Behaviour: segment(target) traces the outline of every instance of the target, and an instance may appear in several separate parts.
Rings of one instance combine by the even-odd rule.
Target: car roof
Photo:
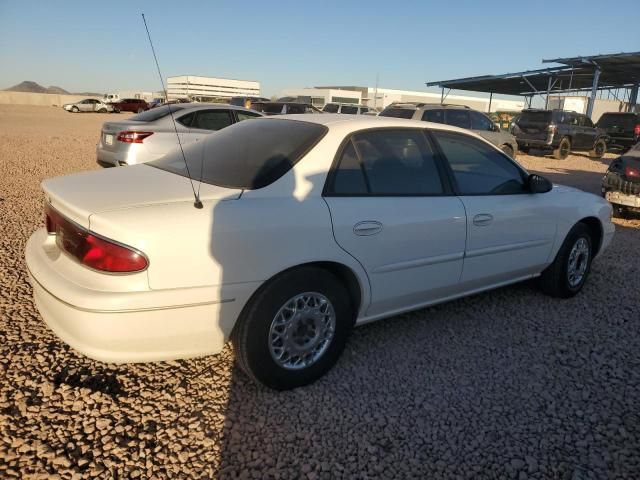
[[[417,102],[401,102],[397,103],[393,103],[386,108],[396,108],[417,110],[422,109],[422,110],[433,109],[453,109],[474,110],[470,107],[465,105],[457,104],[452,104]]]
[[[205,109],[227,109],[243,111],[249,111],[249,109],[239,106],[232,105],[228,104],[212,103],[184,103],[180,104],[171,104],[174,105],[179,105],[184,107],[180,109],[181,114],[188,111],[193,111]]]

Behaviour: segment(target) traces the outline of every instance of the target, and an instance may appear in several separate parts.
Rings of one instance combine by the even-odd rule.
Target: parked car
[[[369,113],[374,110],[368,107],[363,105],[331,102],[324,105],[322,111],[326,113],[336,113],[356,115]]]
[[[172,149],[178,147],[177,129],[181,144],[186,145],[200,140],[211,133],[243,120],[261,116],[260,113],[239,107],[221,104],[174,104],[155,108],[124,120],[104,122],[96,150],[97,156],[97,163],[104,167],[124,166],[148,162],[159,159]],[[175,121],[175,127],[171,117],[171,112]]]
[[[609,150],[620,151],[625,152],[638,143],[640,136],[640,113],[608,112],[601,116],[596,125],[597,128],[605,132],[609,136],[608,147]]]
[[[112,104],[114,109],[116,113],[123,112],[128,112],[141,113],[145,111],[150,109],[149,105],[145,100],[141,99],[136,99],[126,98]]]
[[[165,103],[165,99],[160,97],[155,97],[157,98],[153,98],[148,104],[149,109],[155,108]]]
[[[608,246],[614,233],[610,205],[601,197],[555,184],[528,171],[475,133],[443,125],[389,118],[359,116],[345,122],[345,116],[325,114],[259,118],[234,125],[185,147],[186,163],[178,150],[157,161],[128,168],[84,172],[44,181],[47,227],[34,232],[26,246],[26,261],[36,304],[46,322],[59,337],[83,354],[106,362],[142,362],[216,354],[231,339],[238,364],[253,379],[277,390],[309,384],[324,374],[339,359],[353,326],[538,276],[544,292],[563,299],[577,294],[586,282],[592,260]],[[204,208],[194,208],[190,171]]]
[[[103,96],[102,102],[103,100],[103,103],[112,103],[120,101],[120,99],[119,94],[109,93],[108,93]]]
[[[267,115],[299,114],[306,114],[323,113],[311,104],[295,102],[270,102],[256,102],[252,103],[252,109]]]
[[[230,101],[230,105],[240,106],[251,110],[253,102],[267,102],[271,101],[268,98],[252,96],[239,96],[235,97],[232,97]]]
[[[445,124],[473,131],[501,149],[506,154],[514,158],[517,151],[517,143],[514,137],[509,133],[500,131],[499,127],[485,114],[462,105],[417,103],[394,103],[383,110],[379,115],[383,117],[392,117],[419,120]]]
[[[105,113],[112,112],[115,110],[111,104],[106,104],[98,100],[94,99],[87,99],[74,103],[64,104],[62,108],[67,111],[75,113],[84,112],[90,112]]]
[[[534,109],[525,109],[521,114],[514,127],[514,133],[517,139],[519,149],[527,154],[531,148],[553,153],[555,159],[565,159],[572,151],[587,151],[591,158],[600,158],[607,152],[607,142],[608,138],[606,132],[596,127],[588,116],[570,111]]]
[[[602,195],[612,204],[614,216],[625,217],[631,212],[640,213],[640,144],[636,144],[632,149],[622,156],[612,161],[602,181]]]

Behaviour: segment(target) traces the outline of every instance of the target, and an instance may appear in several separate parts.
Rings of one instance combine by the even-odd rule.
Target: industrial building
[[[240,96],[260,96],[260,83],[256,81],[241,80],[187,75],[168,77],[167,82],[167,95],[169,100],[180,99],[186,98],[190,100],[201,101],[228,101],[231,97]]]
[[[337,88],[329,88],[315,87],[313,88],[299,88],[287,89],[282,92],[282,97],[294,97],[306,100],[314,106],[321,109],[326,103],[334,102],[339,103],[349,103],[358,104],[362,103],[361,92]]]

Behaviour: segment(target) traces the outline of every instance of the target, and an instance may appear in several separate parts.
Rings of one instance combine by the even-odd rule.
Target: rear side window
[[[133,116],[128,119],[132,121],[146,122],[150,122],[155,121],[167,116],[171,113],[175,114],[185,108],[184,106],[176,105],[167,105],[158,107]]]
[[[446,111],[446,124],[466,129],[470,129],[471,127],[469,112],[466,110],[461,110],[451,109]]]
[[[354,115],[358,113],[358,107],[354,106],[342,106],[341,111],[342,114],[354,114]]]
[[[242,121],[248,119],[255,118],[260,116],[258,113],[248,112],[236,110],[236,116],[238,121]]]
[[[512,161],[495,149],[477,139],[458,133],[433,130],[432,132],[444,154],[452,170],[461,195],[500,195],[525,193],[524,174]]]
[[[192,123],[195,116],[195,112],[194,112],[187,114],[180,117],[176,119],[177,122],[187,127],[190,127]]]
[[[339,109],[339,105],[335,104],[326,104],[323,109],[324,112],[331,113],[337,113]]]
[[[195,118],[190,128],[196,128],[205,130],[216,131],[227,127],[232,124],[229,110],[202,110],[196,112]]]
[[[332,185],[329,189],[329,194],[358,196],[363,194],[389,196],[411,196],[442,195],[444,191],[434,153],[426,140],[424,133],[420,130],[387,129],[361,132],[354,135],[345,149],[335,172]]]
[[[389,117],[402,118],[406,119],[410,119],[413,117],[415,110],[402,108],[387,108],[381,112],[378,116]]]
[[[208,135],[202,140],[189,145],[184,149],[190,171],[194,180],[199,180],[200,170],[202,166],[201,182],[230,188],[251,189],[259,189],[271,184],[287,172],[329,131],[325,126],[313,123],[282,119],[255,119],[254,121],[242,122],[221,130],[214,135]],[[159,160],[146,164],[187,178],[187,170],[180,151],[174,151]]]
[[[444,124],[445,123],[444,116],[444,110],[440,109],[436,109],[432,110],[428,110],[424,111],[421,120],[425,121]]]

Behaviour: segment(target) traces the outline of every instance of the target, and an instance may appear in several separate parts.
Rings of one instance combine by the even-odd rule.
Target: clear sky
[[[264,95],[280,94],[281,89],[333,84],[373,86],[378,73],[380,87],[425,90],[424,82],[494,73],[504,73],[543,67],[540,59],[640,50],[639,0],[618,0],[609,3],[601,0],[415,1],[394,0],[380,1],[252,1],[143,1],[62,1],[0,0],[0,90],[29,79],[46,86],[55,85],[71,91],[157,90],[161,89],[140,15],[143,11],[147,17],[164,77],[189,74],[261,81]]]

